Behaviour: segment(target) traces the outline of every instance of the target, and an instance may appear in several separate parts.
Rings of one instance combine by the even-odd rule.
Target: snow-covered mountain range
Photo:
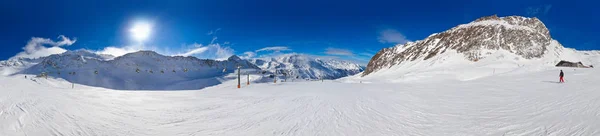
[[[123,90],[169,90],[198,89],[218,84],[226,80],[225,76],[234,73],[239,65],[244,70],[244,74],[250,73],[257,74],[267,77],[274,74],[277,69],[276,76],[281,77],[304,79],[318,79],[322,77],[326,79],[334,79],[351,75],[361,72],[362,68],[359,65],[343,61],[333,60],[323,60],[309,57],[304,55],[292,54],[270,60],[254,59],[242,59],[234,55],[226,60],[221,60],[200,59],[193,57],[171,56],[165,56],[152,51],[142,51],[131,53],[117,57],[106,55],[98,54],[84,50],[76,50],[34,59],[20,58],[15,58],[4,61],[0,61],[0,69],[4,75],[19,74],[29,74],[38,75],[44,73],[51,77],[58,77],[74,83]]]
[[[363,71],[363,69],[360,65],[345,61],[338,60],[332,59],[325,59],[315,58],[307,55],[299,54],[286,54],[276,57],[268,58],[250,59],[250,61],[262,69],[266,71],[274,73],[276,70],[278,74],[279,73],[290,73],[290,77],[294,78],[307,79],[335,79],[352,75],[359,73]]]
[[[52,77],[59,77],[71,82],[80,84],[124,90],[154,90],[197,89],[218,84],[222,81],[221,76],[234,72],[234,71],[239,64],[246,69],[259,69],[248,61],[242,60],[236,56],[232,56],[228,60],[220,61],[204,59],[198,59],[194,57],[168,56],[161,55],[152,51],[142,51],[131,53],[112,59],[108,57],[84,51],[69,51],[62,54],[57,54],[41,58],[42,59],[39,63],[19,72],[22,74],[31,74],[38,75],[41,73],[45,73]]]
[[[433,34],[422,40],[398,45],[380,50],[369,62],[366,69],[360,76],[366,79],[407,80],[414,80],[410,78],[430,77],[435,78],[444,77],[440,75],[452,75],[452,78],[464,80],[477,78],[519,69],[524,71],[528,71],[550,67],[562,60],[577,62],[581,61],[588,66],[598,62],[598,51],[588,51],[584,52],[563,47],[559,42],[551,38],[549,31],[539,19],[516,16],[499,17],[494,15],[480,18],[467,24],[462,24],[440,33]]]

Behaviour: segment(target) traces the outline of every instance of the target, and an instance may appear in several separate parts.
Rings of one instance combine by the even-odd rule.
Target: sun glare
[[[149,23],[143,22],[137,22],[139,23],[135,23],[131,29],[130,28],[130,32],[132,37],[133,38],[138,41],[142,41],[146,40],[150,36],[151,30],[151,26]]]

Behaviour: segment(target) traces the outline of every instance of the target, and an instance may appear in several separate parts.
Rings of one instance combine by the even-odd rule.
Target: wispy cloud
[[[77,41],[76,38],[71,39],[63,35],[59,35],[61,36],[58,36],[59,41],[55,41],[47,38],[33,37],[28,41],[26,46],[22,48],[25,51],[23,51],[14,56],[13,58],[17,57],[26,58],[35,58],[47,56],[54,54],[58,54],[62,53],[66,51],[65,49],[61,48],[61,46],[69,46],[73,44]],[[48,44],[51,47],[47,47]]]
[[[221,28],[216,28],[218,29],[210,31],[206,34],[209,35],[216,35],[219,30],[220,32]]]
[[[365,52],[360,53],[358,54],[362,56],[366,56],[370,57],[374,56],[374,54]]]
[[[351,56],[345,56],[327,55],[310,55],[317,58],[328,59],[330,59],[341,60],[350,62],[365,66],[369,62],[370,58],[370,57],[361,56],[357,55]]]
[[[356,55],[351,51],[346,49],[334,48],[333,48],[329,47],[331,48],[326,48],[325,50],[325,54],[330,55],[347,56],[352,56]]]
[[[106,47],[101,50],[96,51],[92,51],[98,54],[104,54],[111,55],[115,57],[122,56],[126,54],[143,50],[153,50],[157,48],[152,48],[148,46],[145,46],[141,44],[137,44],[135,45],[130,45],[121,47],[111,46]]]
[[[370,50],[365,51],[367,52],[354,53],[354,51],[348,49],[332,48],[326,48],[324,54],[325,52],[326,56],[322,56],[320,57],[336,58],[334,59],[344,60],[359,64],[360,65],[366,65],[370,60],[373,55],[373,53],[370,53]]]
[[[526,14],[529,16],[540,16],[547,15],[550,10],[551,10],[552,6],[553,5],[545,5],[541,6],[536,6],[528,7],[526,10]]]
[[[191,48],[187,49],[187,51],[174,55],[177,56],[192,56],[200,58],[213,59],[222,60],[226,59],[234,54],[235,51],[231,48],[227,46],[222,46],[222,45],[218,43],[206,45],[206,46],[201,44],[195,43],[189,46],[193,48]]]
[[[200,44],[194,43],[193,47],[194,46],[197,48],[190,49],[186,52],[178,55],[179,56],[190,56],[195,54],[199,54],[203,53],[208,50],[208,47],[204,46],[206,47],[202,47],[202,45]]]
[[[285,51],[290,51],[292,50],[287,47],[283,46],[274,46],[272,47],[266,47],[255,51],[255,52],[268,51],[278,52]]]
[[[405,35],[394,29],[386,29],[384,30],[379,32],[379,34],[378,39],[380,43],[390,43],[399,44],[403,44],[407,42],[409,42],[411,41],[407,39]]]
[[[243,55],[242,57],[241,55],[241,58],[248,59],[252,58],[256,56],[256,53],[251,51],[246,51],[248,52],[244,52]]]

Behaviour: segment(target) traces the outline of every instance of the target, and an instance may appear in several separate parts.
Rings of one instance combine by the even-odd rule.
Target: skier
[[[564,83],[564,77],[563,79],[564,75],[564,74],[562,70],[561,69],[559,76],[560,78],[559,82]]]

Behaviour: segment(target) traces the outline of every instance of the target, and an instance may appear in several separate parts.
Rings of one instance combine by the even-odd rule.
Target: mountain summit
[[[407,44],[382,49],[371,59],[362,75],[365,76],[381,69],[388,68],[410,61],[425,60],[450,52],[455,52],[463,56],[467,60],[474,62],[481,60],[493,55],[497,51],[505,51],[525,59],[542,58],[547,51],[553,40],[550,35],[549,31],[539,19],[516,16],[499,17],[494,15],[479,18],[467,24],[462,24],[440,33],[435,33],[424,39],[419,41],[406,43]]]

